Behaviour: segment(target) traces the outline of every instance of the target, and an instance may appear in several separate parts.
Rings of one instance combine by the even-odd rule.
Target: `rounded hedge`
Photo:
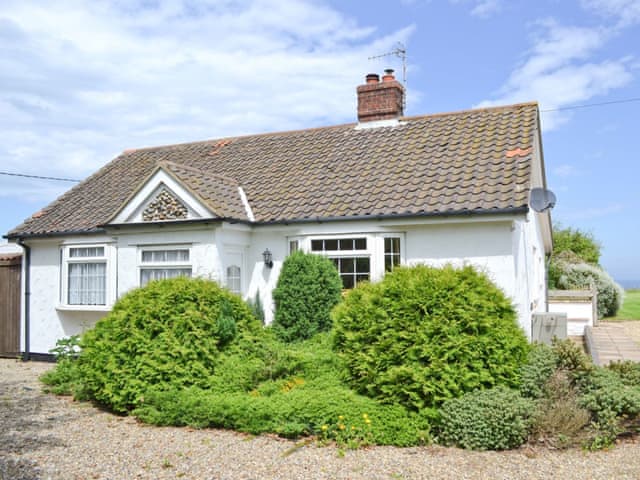
[[[390,403],[397,403],[414,410],[439,407],[446,400],[480,388],[517,384],[519,368],[526,361],[529,345],[524,333],[516,322],[516,314],[509,300],[485,275],[468,266],[458,269],[451,266],[436,268],[421,265],[410,268],[400,268],[389,274],[379,283],[363,284],[355,288],[333,312],[335,328],[334,344],[349,368],[349,381],[359,392]]]
[[[129,292],[114,305],[113,310],[82,337],[78,366],[85,394],[116,411],[123,412],[140,405],[147,391],[194,386],[207,387],[223,352],[241,345],[251,345],[253,338],[262,331],[261,325],[241,299],[213,282],[202,279],[176,278],[151,282],[147,286]]]
[[[275,304],[275,316],[273,324],[274,331],[279,338],[286,342],[308,339],[317,333],[330,330],[332,325],[330,315],[331,310],[341,299],[342,282],[338,273],[331,260],[321,256],[298,251],[287,257],[283,264],[273,296]]]
[[[480,390],[468,393],[460,398],[453,399],[446,401],[441,410],[441,428],[439,438],[440,443],[476,450],[502,450],[516,448],[524,443],[528,435],[532,422],[532,414],[535,410],[535,401],[528,399],[522,398],[517,391],[504,387],[497,387],[489,390]]]
[[[557,277],[556,284],[556,288],[565,289],[588,289],[595,285],[597,292],[597,305],[598,317],[602,318],[610,316],[615,316],[622,304],[624,293],[623,289],[603,270],[597,266],[584,263],[573,263],[562,260],[553,261],[553,269]]]

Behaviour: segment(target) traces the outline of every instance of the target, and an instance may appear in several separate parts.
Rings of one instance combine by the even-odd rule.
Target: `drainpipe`
[[[21,246],[24,250],[24,283],[25,287],[24,296],[24,303],[25,347],[22,358],[24,362],[30,360],[30,297],[31,293],[30,284],[30,262],[31,250],[29,246],[23,243],[23,239],[18,239],[17,244]]]

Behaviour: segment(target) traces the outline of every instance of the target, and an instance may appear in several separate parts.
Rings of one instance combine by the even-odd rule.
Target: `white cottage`
[[[321,128],[237,137],[127,151],[7,234],[8,239],[25,247],[21,346],[27,356],[45,356],[59,338],[82,332],[107,313],[119,296],[154,279],[185,275],[212,278],[245,298],[262,297],[268,323],[273,317],[272,294],[283,260],[296,249],[328,256],[336,263],[346,289],[365,279],[375,281],[398,265],[428,263],[433,265],[470,263],[484,269],[515,303],[523,330],[530,336],[532,313],[546,310],[545,256],[552,250],[550,213],[536,213],[528,207],[531,188],[546,187],[537,103],[531,103],[414,117],[403,117],[403,87],[388,70],[383,77],[370,73],[365,84],[358,87],[358,123]]]

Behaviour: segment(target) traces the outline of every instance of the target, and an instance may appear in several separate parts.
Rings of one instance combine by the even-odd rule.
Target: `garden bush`
[[[458,269],[451,266],[435,268],[420,265],[410,268],[400,268],[386,275],[382,282],[358,285],[333,312],[335,328],[335,347],[345,361],[349,372],[349,382],[358,392],[385,402],[400,404],[413,410],[434,409],[447,400],[477,389],[502,385],[515,386],[518,382],[518,371],[527,358],[529,343],[517,323],[514,309],[503,293],[483,274],[468,266]]]
[[[610,316],[615,316],[622,304],[624,293],[623,289],[603,270],[597,266],[584,263],[572,263],[562,260],[556,260],[554,263],[554,274],[557,278],[555,282],[555,288],[564,289],[590,289],[593,284],[597,291],[597,307],[598,317],[602,318]]]
[[[78,360],[78,367],[84,391],[92,398],[118,412],[124,412],[140,404],[150,389],[184,388],[191,386],[207,387],[219,364],[222,352],[238,350],[250,351],[263,333],[262,326],[242,300],[213,282],[202,279],[178,278],[153,282],[142,288],[131,291],[121,298],[105,318],[97,322],[95,328],[86,332],[81,341],[82,350]]]
[[[331,310],[341,299],[342,282],[338,273],[331,260],[318,255],[305,253],[298,251],[287,257],[283,264],[273,296],[275,304],[275,316],[273,324],[274,331],[280,339],[287,342],[308,339],[317,333],[330,330],[332,325],[330,315]]]
[[[429,441],[429,420],[399,406],[381,405],[373,400],[360,395],[330,379],[308,381],[301,378],[293,378],[273,385],[265,385],[260,389],[250,393],[239,393],[223,394],[197,388],[150,393],[134,412],[142,421],[159,425],[186,425],[197,427],[231,428],[239,431],[257,434],[268,432],[291,438],[316,434],[320,439],[333,440],[342,446],[358,447],[372,444],[406,446],[423,444]]]
[[[535,399],[542,398],[545,394],[545,387],[550,378],[556,370],[558,361],[557,356],[552,348],[543,344],[535,344],[529,353],[527,361],[522,367],[520,374],[521,379],[520,390],[521,394],[526,397]]]
[[[501,386],[486,390],[480,390],[468,393],[459,398],[448,400],[441,408],[441,422],[439,440],[443,444],[453,445],[468,449],[481,450],[501,450],[515,448],[524,443],[528,435],[532,420],[531,416],[535,407],[534,401],[521,397],[517,391]]]

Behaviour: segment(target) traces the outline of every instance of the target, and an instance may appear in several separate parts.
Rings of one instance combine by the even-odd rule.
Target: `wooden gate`
[[[11,357],[15,357],[19,354],[20,348],[20,321],[21,299],[21,268],[22,258],[20,254],[5,254],[0,257],[0,356]]]

